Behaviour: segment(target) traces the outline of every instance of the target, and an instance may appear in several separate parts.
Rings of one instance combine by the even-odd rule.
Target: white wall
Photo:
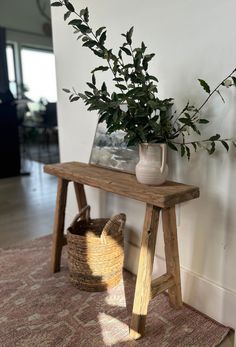
[[[105,25],[108,29],[109,45],[118,48],[122,40],[120,34],[134,25],[136,42],[144,41],[150,50],[158,53],[151,69],[160,79],[160,97],[175,97],[177,108],[181,109],[188,99],[199,105],[206,96],[198,85],[197,78],[206,79],[212,87],[236,67],[236,37],[235,24],[236,2],[232,0],[185,1],[157,0],[142,1],[128,0],[113,1],[103,0],[97,2],[87,1],[91,14],[91,23],[96,27]],[[236,186],[236,152],[232,149],[228,155],[221,149],[210,159],[206,153],[193,154],[190,163],[174,154],[169,156],[171,177],[178,181],[200,186],[202,198],[181,205],[177,211],[180,254],[182,272],[184,300],[217,320],[236,328],[236,217],[235,208]],[[87,112],[82,103],[69,103],[61,88],[74,86],[79,90],[84,90],[86,81],[90,79],[89,71],[100,63],[99,59],[92,56],[88,50],[80,47],[70,28],[63,23],[63,9],[53,8],[54,45],[58,84],[60,145],[62,161],[78,160],[88,162],[97,120],[96,114]],[[129,270],[136,272],[138,251],[143,220],[144,205],[130,200],[88,189],[88,197],[95,214],[109,215],[118,211],[127,212],[129,230],[127,237],[129,242],[126,265]],[[208,127],[206,135],[215,134],[217,130],[227,138],[236,134],[236,90],[230,89],[224,92],[226,104],[222,104],[221,100],[216,96],[205,111],[214,124]],[[160,266],[155,266],[156,274],[164,270],[162,233],[159,232],[157,244],[157,262]],[[67,213],[68,219],[72,217],[76,209],[72,192]]]

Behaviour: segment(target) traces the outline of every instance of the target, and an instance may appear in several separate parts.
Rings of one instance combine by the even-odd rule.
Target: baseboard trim
[[[181,266],[181,277],[183,300],[184,302],[222,324],[230,327],[236,331],[236,293],[220,286]],[[125,260],[125,268],[135,274],[138,268],[139,248],[131,243],[125,242],[125,251],[126,255]],[[161,275],[166,272],[165,260],[161,257],[155,255],[153,274],[153,278]]]

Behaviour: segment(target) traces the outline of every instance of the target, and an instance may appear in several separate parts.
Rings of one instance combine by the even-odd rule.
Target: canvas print
[[[105,122],[98,124],[96,131],[93,145],[90,158],[90,164],[92,164],[100,166],[118,170],[130,173],[135,173],[135,167],[139,160],[138,155],[138,147],[128,147],[124,140],[125,132],[121,131],[117,131],[111,134],[106,133],[107,130]]]

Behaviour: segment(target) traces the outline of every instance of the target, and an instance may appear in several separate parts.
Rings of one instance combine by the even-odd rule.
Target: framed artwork
[[[117,131],[111,134],[106,133],[107,130],[105,122],[103,123],[98,123],[97,127],[94,140],[90,157],[90,164],[104,167],[129,173],[135,174],[135,167],[138,162],[139,158],[138,151],[138,146],[132,147],[128,147],[124,140],[125,132],[121,131]]]

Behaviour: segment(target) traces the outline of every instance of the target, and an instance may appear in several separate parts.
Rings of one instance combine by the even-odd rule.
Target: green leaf
[[[82,38],[83,43],[84,42],[89,41],[91,39],[89,37],[85,36]]]
[[[68,24],[68,25],[72,25],[78,27],[81,25],[82,21],[79,19],[75,19],[71,20]]]
[[[208,150],[209,155],[212,155],[215,151],[215,142],[212,142],[211,144],[211,148],[209,149]]]
[[[70,93],[72,92],[68,89],[64,88],[61,89],[66,93]]]
[[[171,142],[167,142],[167,144],[172,150],[177,151],[178,151],[177,147]]]
[[[100,35],[101,35],[102,31],[107,28],[105,27],[100,27],[96,32],[96,34],[95,32],[96,37]]]
[[[156,101],[152,100],[150,100],[146,103],[153,109],[157,109],[158,105],[157,105]]]
[[[97,71],[106,71],[110,68],[106,66],[100,66],[98,67],[93,70],[92,69],[92,73],[96,72]]]
[[[148,54],[143,57],[148,61],[148,62],[152,60],[155,55],[155,53],[151,53],[153,54]]]
[[[134,27],[130,27],[132,28],[127,32],[126,37],[128,44],[131,45],[132,43],[132,37],[134,29]]]
[[[87,99],[86,95],[82,94],[83,93],[78,93],[79,97],[84,100],[88,100]]]
[[[81,9],[80,12],[80,16],[83,17],[84,15],[85,9]]]
[[[188,146],[185,146],[187,156],[188,160],[190,160],[190,156],[191,154],[190,150]]]
[[[153,80],[157,82],[159,82],[157,78],[154,76],[149,75],[147,76],[149,80]]]
[[[94,84],[87,82],[86,84],[92,89],[96,89],[96,86]]]
[[[194,142],[191,143],[191,144],[193,147],[196,153],[197,148],[197,144]]]
[[[102,50],[98,50],[92,49],[92,50],[96,56],[101,57],[99,58],[104,58],[104,54]]]
[[[233,81],[235,86],[236,86],[236,77],[232,76],[231,77]]]
[[[81,33],[86,34],[90,32],[91,32],[91,30],[88,26],[81,24],[77,27],[80,29]]]
[[[127,90],[127,87],[125,85],[119,84],[115,84],[116,87],[122,90]]]
[[[96,85],[96,79],[94,74],[92,74],[92,84],[95,85]]]
[[[105,82],[104,81],[101,88],[102,92],[107,92],[107,87]]]
[[[67,0],[63,1],[65,2],[65,5],[68,10],[72,12],[75,12],[74,6]]]
[[[178,121],[186,125],[191,126],[192,123],[190,118],[182,118],[184,117],[180,118],[179,117]]]
[[[119,114],[118,110],[116,110],[113,115],[113,119],[114,123],[116,123],[118,119],[119,115]]]
[[[106,40],[106,33],[108,32],[104,31],[101,35],[99,41],[99,43],[102,47],[103,46]]]
[[[201,124],[205,124],[209,123],[209,121],[205,119],[199,119],[198,123],[199,122]]]
[[[64,20],[66,21],[69,17],[71,13],[70,11],[69,11],[65,13],[64,16]]]
[[[51,3],[51,6],[56,7],[62,6],[62,3],[58,1]]]
[[[96,79],[94,74],[92,74],[92,82],[95,86],[96,84]]]
[[[95,46],[96,44],[97,46],[97,42],[94,40],[88,40],[81,46],[85,47],[89,47],[90,48]]]
[[[127,54],[127,55],[131,56],[132,55],[129,49],[125,47],[121,47],[119,48]]]
[[[210,88],[208,84],[202,79],[198,79],[198,80],[200,83],[200,84],[207,93],[210,94]]]
[[[141,49],[143,54],[144,53],[147,47],[145,45],[143,41],[141,44]]]
[[[113,79],[114,81],[119,82],[123,82],[125,80],[123,78],[117,77]]]
[[[71,98],[70,101],[70,102],[74,102],[80,99],[80,97],[79,96],[75,96]]]
[[[220,139],[220,134],[217,134],[209,138],[209,141],[216,141]]]
[[[143,67],[146,72],[148,69],[148,62],[146,58],[144,58],[143,61]]]
[[[85,22],[88,23],[89,21],[89,11],[87,6],[84,11],[84,16],[83,14]]]
[[[229,151],[229,146],[227,142],[223,140],[221,142],[223,146],[224,146],[227,151]]]

